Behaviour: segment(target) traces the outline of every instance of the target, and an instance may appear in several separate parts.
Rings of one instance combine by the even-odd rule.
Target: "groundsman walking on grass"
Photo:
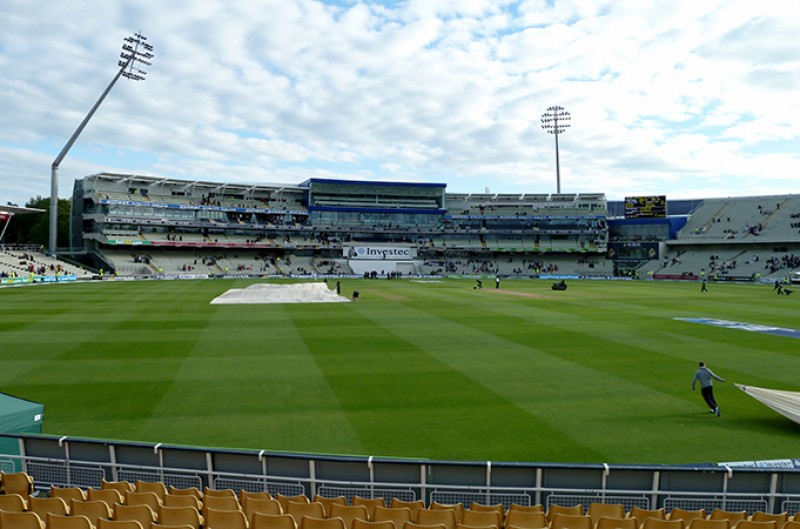
[[[720,411],[715,399],[713,391],[713,378],[721,382],[726,382],[725,380],[714,373],[708,368],[706,366],[704,362],[700,362],[699,367],[694,376],[692,383],[692,390],[695,391],[697,382],[700,382],[701,393],[706,403],[709,407],[711,412],[718,417],[720,416]]]

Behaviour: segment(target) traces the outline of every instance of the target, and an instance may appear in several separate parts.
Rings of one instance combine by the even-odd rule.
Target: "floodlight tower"
[[[541,115],[541,126],[545,131],[554,135],[555,139],[556,172],[557,180],[557,193],[560,194],[560,172],[559,153],[558,136],[569,128],[570,124],[570,113],[566,111],[560,106],[552,106],[547,108],[546,112]]]
[[[58,172],[60,164],[70,149],[117,81],[121,76],[138,81],[145,79],[146,71],[141,68],[151,65],[153,46],[147,42],[147,38],[137,32],[134,36],[125,37],[120,58],[118,62],[119,70],[53,162],[51,168],[51,189],[50,212],[49,249],[51,256],[55,257],[57,252],[58,189]]]

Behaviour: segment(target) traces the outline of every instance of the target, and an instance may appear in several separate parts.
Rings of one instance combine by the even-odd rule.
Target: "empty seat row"
[[[546,511],[542,505],[526,506],[511,504],[507,510],[503,504],[485,505],[473,503],[466,508],[462,503],[448,504],[433,502],[427,507],[422,500],[403,501],[393,497],[388,504],[384,498],[364,498],[356,495],[349,502],[345,496],[333,497],[315,496],[312,502],[306,495],[286,496],[265,491],[258,492],[189,488],[180,489],[157,482],[102,481],[100,489],[50,486],[50,499],[33,496],[33,480],[24,473],[0,474],[0,510],[11,512],[35,512],[43,522],[50,513],[58,516],[83,515],[95,522],[101,519],[118,520],[120,510],[146,504],[152,516],[141,515],[138,520],[144,528],[152,521],[162,523],[180,509],[190,508],[195,513],[187,524],[197,529],[202,525],[208,526],[210,511],[234,513],[228,516],[242,517],[247,524],[251,524],[255,515],[268,516],[289,516],[295,527],[300,527],[304,518],[315,519],[340,519],[346,529],[352,529],[357,519],[363,522],[391,522],[395,529],[400,529],[408,523],[432,526],[442,525],[446,529],[766,529],[800,529],[800,515],[735,512],[716,509],[709,514],[704,510],[693,511],[676,508],[667,513],[662,509],[650,510],[634,507],[627,512],[622,504],[591,503],[586,509],[581,505],[568,506],[552,505]]]

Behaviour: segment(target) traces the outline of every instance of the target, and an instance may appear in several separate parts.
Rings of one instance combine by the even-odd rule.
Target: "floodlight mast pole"
[[[541,127],[547,132],[555,135],[555,154],[556,166],[557,188],[557,193],[561,194],[560,177],[560,170],[559,151],[558,136],[571,126],[569,122],[571,118],[570,113],[565,111],[563,107],[559,106],[552,106],[547,108],[546,112],[541,115]]]
[[[51,186],[49,240],[49,251],[51,256],[56,257],[57,253],[58,196],[58,175],[59,167],[68,152],[115,84],[121,76],[134,80],[144,80],[147,71],[139,68],[138,64],[149,66],[151,65],[153,46],[146,42],[147,38],[137,32],[132,36],[125,38],[118,64],[120,69],[101,95],[53,162],[51,168]]]

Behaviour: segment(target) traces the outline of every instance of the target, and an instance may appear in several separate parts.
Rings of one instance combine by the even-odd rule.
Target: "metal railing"
[[[602,503],[621,503],[628,511],[634,506],[646,509],[664,508],[745,510],[749,512],[800,512],[800,470],[793,468],[733,468],[714,465],[689,466],[472,462],[435,461],[368,457],[327,456],[257,451],[209,449],[20,434],[0,434],[0,438],[15,438],[20,446],[18,454],[0,454],[0,468],[14,467],[25,471],[34,478],[36,488],[44,492],[52,485],[100,488],[102,479],[113,481],[158,481],[180,488],[188,487],[258,491],[267,490],[273,494],[334,496],[377,498],[444,503],[520,504],[563,505]]]

